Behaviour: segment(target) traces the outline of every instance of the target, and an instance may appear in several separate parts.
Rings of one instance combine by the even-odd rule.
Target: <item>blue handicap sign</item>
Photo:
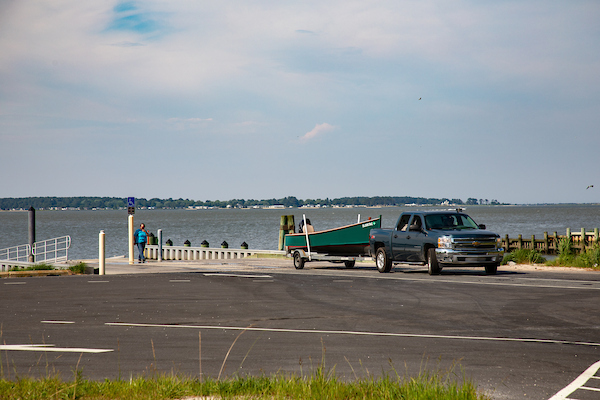
[[[127,201],[128,203],[128,207],[135,207],[135,198],[133,197],[128,197]]]

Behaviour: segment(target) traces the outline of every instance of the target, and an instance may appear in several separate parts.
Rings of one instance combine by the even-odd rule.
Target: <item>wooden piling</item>
[[[284,238],[285,234],[295,233],[295,223],[293,215],[282,215],[280,219],[280,226],[279,235],[278,250],[284,250]]]
[[[282,215],[280,219],[279,239],[278,244],[278,250],[283,250],[284,244],[284,238],[285,234],[288,229],[287,224],[287,215]]]

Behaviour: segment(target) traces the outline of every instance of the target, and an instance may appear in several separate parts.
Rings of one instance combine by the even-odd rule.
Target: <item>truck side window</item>
[[[421,231],[422,229],[422,221],[420,216],[417,215],[416,214],[411,222],[410,229],[412,231]]]
[[[400,220],[397,227],[397,230],[402,231],[406,231],[408,228],[408,223],[411,216],[410,214],[406,214],[408,215],[403,215]]]

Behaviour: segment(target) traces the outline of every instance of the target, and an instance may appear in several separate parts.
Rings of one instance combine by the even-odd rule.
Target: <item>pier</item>
[[[556,231],[550,236],[547,231],[543,233],[543,237],[538,238],[534,235],[529,238],[523,238],[521,234],[516,238],[509,238],[508,233],[502,240],[502,245],[507,253],[520,249],[526,249],[535,250],[543,254],[552,255],[557,255],[560,241],[568,238],[572,244],[572,249],[577,253],[585,252],[584,251],[600,244],[599,237],[599,229],[596,228],[592,231],[587,231],[584,227],[578,232],[573,232],[568,228],[565,235],[558,235]]]

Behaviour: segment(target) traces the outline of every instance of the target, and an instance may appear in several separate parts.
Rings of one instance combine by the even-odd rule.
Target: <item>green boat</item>
[[[316,253],[332,256],[336,256],[359,257],[368,255],[369,249],[369,237],[370,229],[381,228],[381,215],[380,217],[337,228],[320,231],[305,233],[286,234],[284,238],[284,248],[288,254],[293,254],[296,252],[309,254]]]

